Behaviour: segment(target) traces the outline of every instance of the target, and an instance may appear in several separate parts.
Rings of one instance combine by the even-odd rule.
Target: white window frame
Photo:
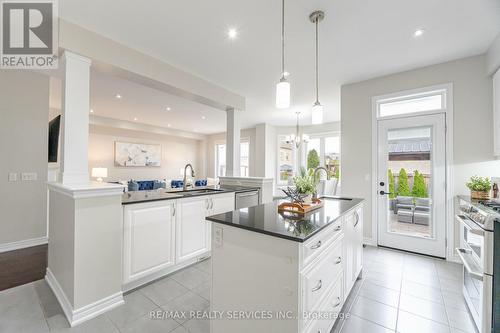
[[[378,183],[377,179],[378,177],[377,163],[378,119],[386,119],[412,117],[418,115],[444,114],[446,122],[446,243],[446,259],[455,262],[461,262],[454,250],[455,245],[454,228],[454,190],[453,135],[453,83],[443,84],[396,92],[389,94],[372,97],[372,189],[377,189]],[[437,94],[436,92],[443,94],[443,109],[424,111],[384,117],[379,117],[379,109],[380,105],[388,101],[405,100]],[[364,238],[364,243],[370,245],[377,246],[378,242],[378,218],[377,191],[372,191],[372,238]]]
[[[286,138],[287,135],[278,134],[276,138],[277,138],[276,143],[277,150],[276,159],[276,183],[278,187],[280,186],[284,186],[288,185],[288,181],[282,181],[280,178],[280,150],[280,144],[282,140],[280,140]],[[292,167],[294,171],[294,173],[296,173],[298,169],[297,165],[298,165],[297,161],[298,157],[297,154],[298,150],[294,144],[292,144]]]
[[[216,140],[213,147],[214,151],[214,178],[218,178],[219,177],[218,172],[218,153],[217,146],[220,145],[225,145],[227,150],[227,144],[225,140]],[[250,176],[251,170],[252,157],[251,154],[251,145],[250,138],[248,137],[241,137],[240,140],[240,145],[243,143],[248,143],[249,145],[248,167],[248,173]],[[240,150],[240,162],[241,160],[241,148]]]

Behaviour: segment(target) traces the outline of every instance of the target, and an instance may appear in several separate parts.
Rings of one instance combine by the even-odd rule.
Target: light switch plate
[[[32,173],[21,173],[21,180],[24,181],[36,181],[37,179],[37,173],[36,173],[30,172]]]
[[[16,182],[17,180],[18,174],[16,173],[9,173],[8,176],[8,181],[11,182]]]

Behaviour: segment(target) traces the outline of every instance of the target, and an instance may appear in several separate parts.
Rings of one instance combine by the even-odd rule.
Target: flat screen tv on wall
[[[48,162],[57,162],[58,154],[59,133],[60,131],[60,120],[61,116],[59,115],[53,119],[49,122],[48,131]]]

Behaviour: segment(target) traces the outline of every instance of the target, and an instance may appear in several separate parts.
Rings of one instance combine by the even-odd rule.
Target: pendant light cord
[[[282,0],[282,19],[281,32],[282,52],[282,66],[281,77],[284,78],[285,66],[285,0]]]
[[[318,20],[319,22],[318,18],[316,18],[315,23],[315,31],[316,35],[315,44],[316,52],[315,57],[316,77],[316,103],[319,103],[319,91],[318,68]]]

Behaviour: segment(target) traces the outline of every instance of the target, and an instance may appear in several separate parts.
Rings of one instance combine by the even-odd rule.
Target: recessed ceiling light
[[[234,28],[230,28],[228,31],[228,37],[231,39],[235,39],[237,37],[238,33],[236,29]]]
[[[204,120],[206,119],[206,116],[201,116],[201,119]]]
[[[171,124],[167,124],[167,127],[171,127]]]
[[[136,117],[135,116],[134,121],[137,121],[139,119]]]
[[[94,110],[92,109],[90,109],[90,113],[94,113]]]
[[[417,29],[416,31],[415,29],[414,36],[415,37],[419,37],[423,35],[425,31],[424,29]]]
[[[121,95],[117,93],[115,96],[117,99],[121,99],[123,97]]]
[[[166,111],[170,111],[172,109],[170,107],[166,107]]]

